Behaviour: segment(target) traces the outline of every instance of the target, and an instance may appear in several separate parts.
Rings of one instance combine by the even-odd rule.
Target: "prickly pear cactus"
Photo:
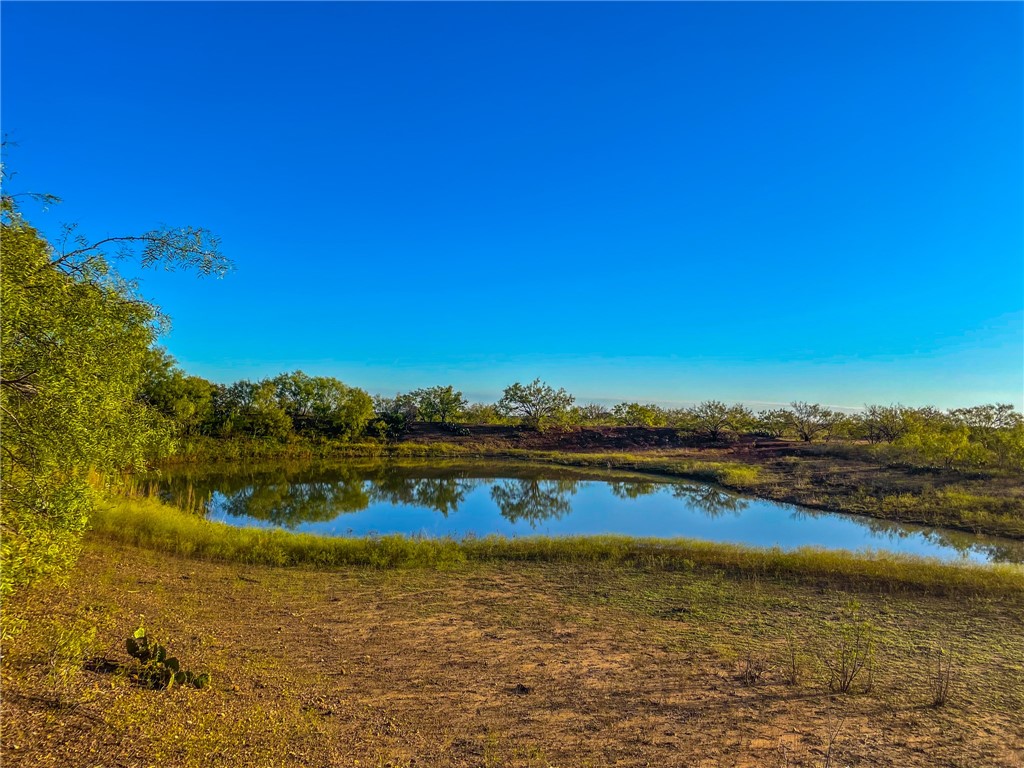
[[[196,674],[190,671],[182,670],[177,657],[168,656],[166,648],[148,637],[144,626],[140,626],[125,642],[126,650],[137,662],[131,672],[140,683],[153,688],[169,688],[175,685],[191,685],[199,689],[208,687],[210,683],[210,673]]]

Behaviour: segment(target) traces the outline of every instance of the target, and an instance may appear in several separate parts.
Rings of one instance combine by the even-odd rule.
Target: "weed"
[[[932,687],[932,699],[931,703],[933,707],[942,707],[949,701],[951,685],[954,678],[955,662],[954,654],[948,649],[938,648],[936,655],[936,665],[931,679]]]
[[[836,745],[846,718],[833,719],[831,713],[829,713],[826,734],[826,749],[823,757],[822,768],[833,768],[836,752]]]
[[[802,660],[794,631],[790,628],[786,633],[786,663],[785,665],[786,683],[794,686],[799,684],[801,676]]]
[[[744,686],[754,686],[763,682],[769,670],[769,666],[767,660],[762,656],[757,655],[752,652],[748,652],[747,656],[741,661],[740,670],[737,678]]]
[[[873,623],[861,617],[860,604],[856,601],[850,601],[843,610],[828,645],[820,654],[820,658],[829,675],[829,690],[844,693],[850,692],[855,681],[864,672],[867,678],[863,689],[865,693],[873,688],[873,663],[876,628]]]

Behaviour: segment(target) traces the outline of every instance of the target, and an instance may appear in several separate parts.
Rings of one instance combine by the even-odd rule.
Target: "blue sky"
[[[997,400],[1024,406],[1024,10],[1018,3],[550,4],[6,3],[2,6],[2,120],[4,132],[18,143],[5,160],[17,174],[9,188],[57,193],[65,203],[28,217],[49,234],[71,221],[95,239],[168,224],[204,225],[219,234],[237,270],[220,282],[181,274],[145,273],[142,290],[174,319],[166,345],[188,370],[222,382],[300,368],[383,393],[451,382],[475,399],[496,398],[507,383],[540,376],[586,400],[688,402],[711,398],[755,404],[807,400],[849,406],[872,402],[957,406]]]

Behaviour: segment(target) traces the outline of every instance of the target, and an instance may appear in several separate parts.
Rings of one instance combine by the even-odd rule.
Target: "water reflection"
[[[642,496],[650,495],[664,489],[666,485],[663,483],[630,481],[630,482],[617,481],[608,483],[608,487],[612,494],[619,498],[626,499],[636,499]]]
[[[306,522],[330,521],[342,513],[359,511],[368,507],[370,499],[360,482],[335,482],[291,483],[282,481],[250,486],[225,495],[221,503],[223,511],[235,517],[246,516],[271,523],[277,526],[293,529]]]
[[[690,506],[703,512],[710,517],[718,517],[728,512],[737,515],[749,506],[749,501],[737,495],[712,486],[702,485],[678,484],[673,486],[673,496],[684,501]]]
[[[454,473],[448,476],[416,477],[389,467],[336,469],[317,479],[305,472],[291,473],[284,469],[226,476],[217,475],[201,480],[179,477],[165,481],[165,496],[181,505],[184,499],[198,499],[204,511],[221,513],[234,517],[247,517],[293,530],[304,523],[329,521],[340,515],[366,510],[373,504],[409,505],[435,511],[446,518],[462,506],[471,492],[483,485],[488,485],[490,497],[504,518],[513,523],[524,521],[535,527],[544,521],[561,519],[572,510],[572,500],[584,481],[580,479],[512,478],[474,478]],[[743,498],[709,485],[620,480],[606,484],[616,498],[631,500],[667,492],[711,517],[742,511],[748,504]]]
[[[158,481],[165,497],[182,506],[228,522],[361,535],[373,530],[460,536],[469,532],[511,535],[540,530],[553,534],[619,533],[643,536],[687,536],[760,545],[873,548],[1008,562],[1024,562],[1024,544],[1011,540],[817,511],[743,497],[707,484],[659,481],[644,475],[510,463],[458,462],[445,465],[435,461],[428,463],[369,462],[323,465],[276,465],[194,473],[175,473]]]
[[[368,496],[374,502],[386,502],[394,505],[407,504],[426,508],[442,514],[446,519],[450,513],[454,513],[465,500],[467,494],[476,488],[482,481],[473,479],[456,477],[418,478],[403,477],[385,474],[381,477],[375,477],[368,486]]]
[[[526,521],[534,528],[544,520],[561,518],[571,510],[571,496],[575,495],[579,487],[579,481],[568,480],[514,479],[508,479],[491,486],[490,495],[504,518],[513,523],[520,521]]]
[[[892,541],[910,539],[914,537],[920,537],[936,546],[952,550],[963,556],[973,553],[984,555],[983,559],[993,562],[1003,562],[1018,563],[1024,562],[1024,543],[1018,541],[985,536],[952,529],[936,529],[906,524],[878,518],[864,517],[858,519],[862,525],[874,534]],[[829,517],[835,514],[824,510],[815,510],[807,508],[794,508],[791,514],[793,520],[815,520]]]

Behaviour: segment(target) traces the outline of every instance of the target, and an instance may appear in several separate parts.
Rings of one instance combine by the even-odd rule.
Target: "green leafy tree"
[[[561,388],[557,390],[538,379],[526,385],[517,382],[507,387],[497,405],[498,412],[505,416],[519,418],[523,424],[538,429],[543,429],[551,424],[564,422],[574,401],[574,397]]]
[[[223,436],[246,436],[254,438],[285,439],[292,431],[292,421],[278,396],[277,386],[273,380],[252,381],[240,380],[218,391],[217,410],[223,414]]]
[[[785,436],[790,428],[791,424],[788,411],[784,409],[766,409],[757,413],[751,428],[758,433],[769,437],[780,438]]]
[[[0,595],[73,563],[96,496],[105,479],[127,469],[142,468],[148,454],[167,446],[167,438],[140,397],[149,350],[161,325],[157,308],[139,296],[134,285],[119,276],[103,249],[118,246],[120,256],[136,255],[143,265],[194,267],[204,274],[222,274],[228,266],[212,237],[199,229],[155,230],[136,236],[107,238],[91,243],[68,228],[65,248],[54,248],[21,216],[13,196],[0,191],[0,305],[0,408],[4,444],[0,456],[0,494],[3,498]]]
[[[174,359],[161,348],[152,348],[144,355],[143,378],[139,396],[142,401],[165,419],[172,432],[178,436],[187,436],[199,433],[204,428],[208,426],[213,416],[213,397],[216,386],[201,377],[187,375],[178,367]]]
[[[351,438],[361,434],[374,415],[373,399],[363,390],[349,386],[334,377],[311,377],[300,371],[291,373],[281,375],[272,380],[278,401],[291,420],[295,430],[299,432],[326,435],[334,437]]]
[[[992,454],[983,444],[972,440],[970,427],[947,414],[932,408],[919,408],[908,414],[908,427],[905,433],[892,444],[898,457],[910,464],[949,468],[962,468],[982,466],[992,461]]]
[[[426,421],[438,421],[446,423],[458,418],[467,403],[461,391],[457,391],[450,386],[437,386],[415,390],[410,394],[417,404],[420,417]]]
[[[642,404],[634,402],[630,403],[621,403],[613,407],[612,413],[615,418],[621,425],[630,426],[657,427],[664,426],[667,422],[666,414],[662,408],[654,404]]]
[[[392,398],[374,395],[373,400],[374,417],[368,427],[369,431],[387,439],[396,439],[402,436],[409,428],[411,424],[418,416],[419,410],[414,397],[410,394],[399,394]]]
[[[811,404],[804,402],[792,402],[790,411],[786,412],[790,427],[803,442],[810,442],[819,437],[829,437],[832,432],[844,419],[843,414],[827,408],[818,404]]]
[[[473,424],[492,425],[508,424],[508,418],[500,412],[496,404],[472,403],[463,408],[462,413],[462,418],[465,423]]]
[[[857,416],[859,431],[870,443],[890,443],[897,440],[907,432],[910,426],[909,416],[914,410],[900,405],[885,406],[873,405],[867,405],[862,413]]]
[[[728,432],[741,432],[751,428],[754,422],[754,417],[750,410],[741,405],[735,405],[729,406],[720,401],[710,400],[701,403],[686,410],[688,430],[712,440],[719,440]]]
[[[572,406],[569,421],[574,424],[591,425],[601,425],[612,424],[615,418],[610,410],[604,406],[596,403],[590,403],[580,406]]]

